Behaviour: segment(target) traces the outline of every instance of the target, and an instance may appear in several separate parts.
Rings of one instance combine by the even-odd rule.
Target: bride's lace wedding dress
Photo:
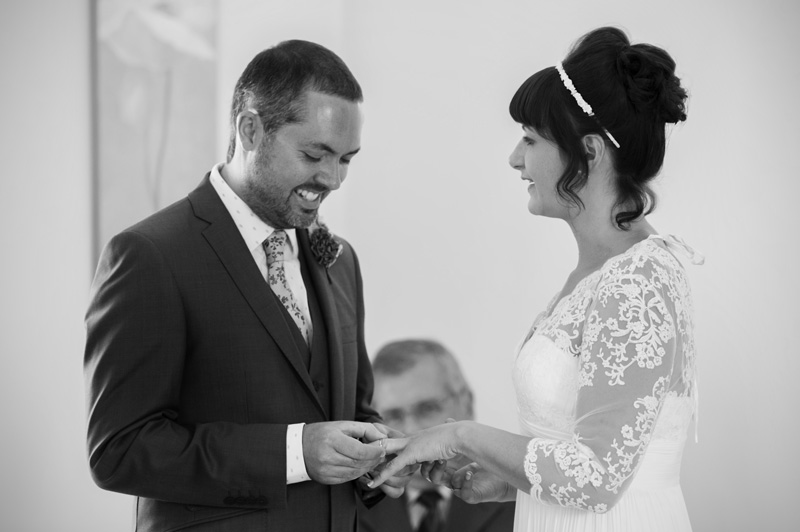
[[[682,266],[673,252],[694,253],[675,237],[652,236],[606,262],[602,268],[582,280],[571,293],[553,301],[537,319],[518,351],[513,374],[522,433],[531,436],[524,467],[532,486],[530,493],[518,492],[515,531],[690,532],[691,528],[679,482],[682,451],[696,407],[695,354],[691,292]]]

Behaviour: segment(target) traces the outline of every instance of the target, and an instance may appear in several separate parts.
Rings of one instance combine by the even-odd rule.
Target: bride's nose
[[[520,140],[510,155],[508,161],[510,166],[516,170],[522,170],[524,167],[523,146],[523,142],[524,141]]]

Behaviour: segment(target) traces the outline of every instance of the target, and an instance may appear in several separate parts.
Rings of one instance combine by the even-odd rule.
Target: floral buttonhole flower
[[[328,269],[334,264],[343,251],[343,246],[329,230],[323,222],[318,218],[309,226],[310,244],[311,250],[320,265]]]

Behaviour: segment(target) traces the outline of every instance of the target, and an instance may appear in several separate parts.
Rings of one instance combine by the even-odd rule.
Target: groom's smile
[[[338,189],[346,177],[350,161],[360,149],[360,139],[362,119],[360,104],[326,94],[309,91],[303,99],[304,107],[300,112],[300,121],[284,125],[261,142],[245,183],[243,199],[259,217],[272,227],[282,229],[308,227],[317,217],[320,204],[331,192]]]

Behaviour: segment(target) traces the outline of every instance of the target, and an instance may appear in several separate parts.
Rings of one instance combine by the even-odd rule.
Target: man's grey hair
[[[471,418],[473,414],[473,393],[462,372],[459,364],[454,355],[438,341],[426,339],[411,338],[389,342],[379,349],[372,362],[373,373],[377,376],[382,375],[394,376],[402,374],[408,371],[424,358],[431,358],[439,364],[445,377],[444,385],[450,393],[459,396],[460,400],[467,400],[466,406]]]

